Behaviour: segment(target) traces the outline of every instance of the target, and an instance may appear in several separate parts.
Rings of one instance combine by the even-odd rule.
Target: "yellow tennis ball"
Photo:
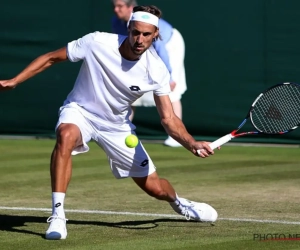
[[[125,140],[125,143],[127,147],[132,148],[136,147],[138,144],[138,139],[135,135],[131,134],[132,135],[127,136]]]

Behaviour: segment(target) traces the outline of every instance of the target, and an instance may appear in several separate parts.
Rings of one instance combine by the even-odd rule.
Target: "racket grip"
[[[210,148],[213,150],[230,141],[234,136],[231,135],[233,134],[228,134],[220,138],[209,144]],[[200,154],[200,150],[196,151],[199,153],[197,154]]]

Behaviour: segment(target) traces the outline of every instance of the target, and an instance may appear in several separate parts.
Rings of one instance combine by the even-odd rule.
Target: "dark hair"
[[[135,6],[133,9],[133,13],[139,11],[147,12],[152,14],[158,17],[159,18],[161,18],[162,15],[162,11],[157,7],[153,5],[148,5],[150,6]]]
[[[133,13],[140,11],[147,12],[152,14],[156,16],[160,19],[162,15],[162,11],[157,7],[153,5],[149,5],[147,6],[135,6],[133,9]],[[159,37],[160,40],[162,40],[162,38],[160,34],[155,39],[156,41]]]

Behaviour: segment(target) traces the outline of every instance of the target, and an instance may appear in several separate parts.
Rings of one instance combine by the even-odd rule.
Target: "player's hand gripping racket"
[[[262,134],[275,135],[287,133],[297,128],[300,123],[300,85],[293,83],[283,83],[271,87],[260,94],[253,103],[247,115],[243,121],[238,127],[237,129],[213,142],[209,144],[212,150],[213,150],[228,142],[233,138],[254,134]],[[249,118],[256,131],[236,133],[239,131]],[[198,154],[200,154],[200,150],[197,150]]]

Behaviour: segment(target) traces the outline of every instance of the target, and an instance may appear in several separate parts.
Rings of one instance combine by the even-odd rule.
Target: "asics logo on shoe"
[[[147,159],[145,159],[140,165],[140,166],[145,167],[147,165],[148,165],[149,160]]]
[[[57,208],[61,206],[61,203],[56,203],[55,206]]]

